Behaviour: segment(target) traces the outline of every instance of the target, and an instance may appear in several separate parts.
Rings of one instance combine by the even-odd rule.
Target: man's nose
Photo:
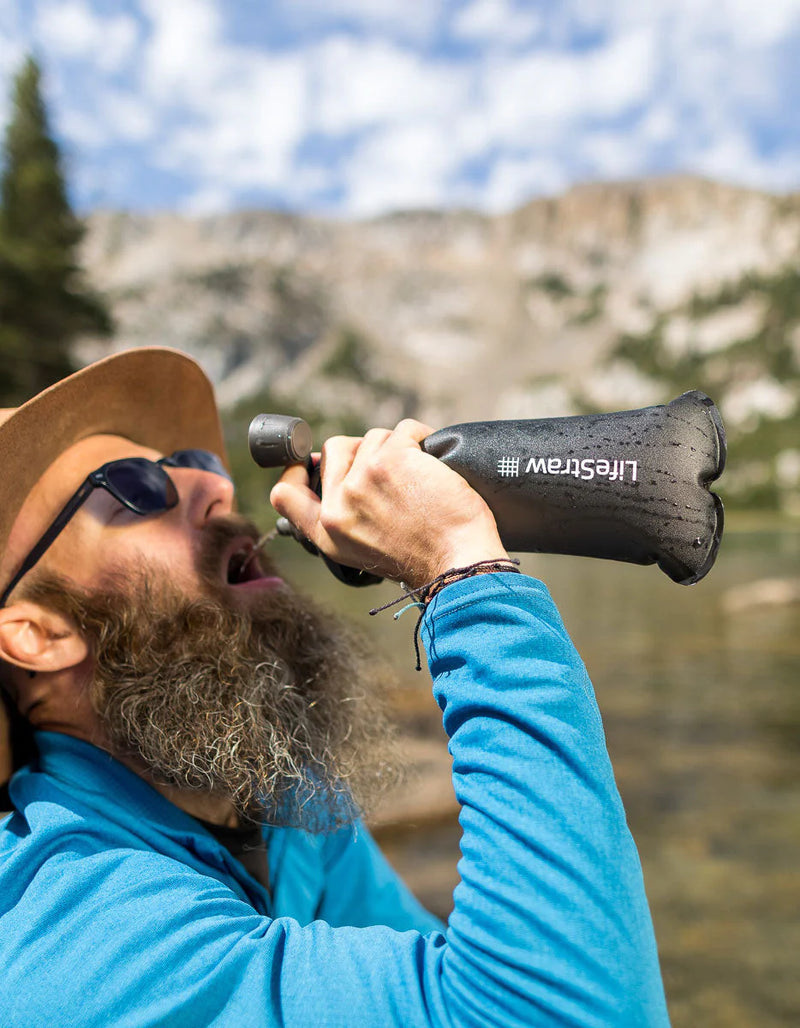
[[[230,480],[216,473],[194,469],[178,469],[170,468],[169,473],[178,491],[179,498],[178,511],[193,528],[202,528],[210,518],[230,514],[233,508],[234,486]]]

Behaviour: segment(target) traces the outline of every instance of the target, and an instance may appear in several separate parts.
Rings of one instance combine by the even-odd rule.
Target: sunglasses
[[[97,488],[103,488],[125,507],[140,516],[164,513],[178,504],[179,499],[177,489],[164,468],[187,468],[215,473],[230,480],[230,476],[219,458],[211,452],[196,449],[178,450],[170,456],[153,461],[140,457],[125,458],[109,462],[89,474],[79,488],[66,503],[49,527],[26,557],[17,573],[0,597],[0,607],[4,606],[11,593],[19,582],[36,564],[82,505]]]

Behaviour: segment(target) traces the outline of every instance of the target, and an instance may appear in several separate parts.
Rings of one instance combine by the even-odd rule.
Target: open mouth
[[[248,539],[244,542],[239,540],[224,565],[223,571],[226,584],[230,586],[237,586],[256,585],[267,587],[273,587],[283,583],[282,579],[266,573],[260,564],[259,555],[252,541]]]
[[[233,553],[229,559],[227,566],[226,580],[228,585],[236,585],[262,577],[256,562],[256,558],[252,548]]]

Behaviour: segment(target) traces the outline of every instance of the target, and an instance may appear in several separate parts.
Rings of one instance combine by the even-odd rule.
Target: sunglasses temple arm
[[[78,509],[86,500],[96,486],[92,479],[87,479],[73,496],[69,499],[41,538],[27,556],[24,562],[0,597],[0,608],[4,607],[8,598],[21,579],[34,567],[64,528]]]

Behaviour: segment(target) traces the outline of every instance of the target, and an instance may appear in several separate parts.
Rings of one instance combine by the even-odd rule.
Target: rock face
[[[686,388],[702,388],[716,399],[726,421],[733,450],[725,485],[732,500],[794,509],[800,498],[800,198],[771,196],[688,177],[583,187],[494,218],[464,211],[400,213],[362,222],[333,221],[257,210],[204,219],[102,212],[92,215],[83,253],[89,276],[110,299],[119,329],[112,348],[160,343],[195,354],[215,381],[223,407],[260,392],[288,412],[314,415],[333,424],[388,423],[410,414],[439,425],[465,420],[546,416],[641,406],[670,399]],[[84,340],[78,356],[86,361],[108,351],[110,344]]]

